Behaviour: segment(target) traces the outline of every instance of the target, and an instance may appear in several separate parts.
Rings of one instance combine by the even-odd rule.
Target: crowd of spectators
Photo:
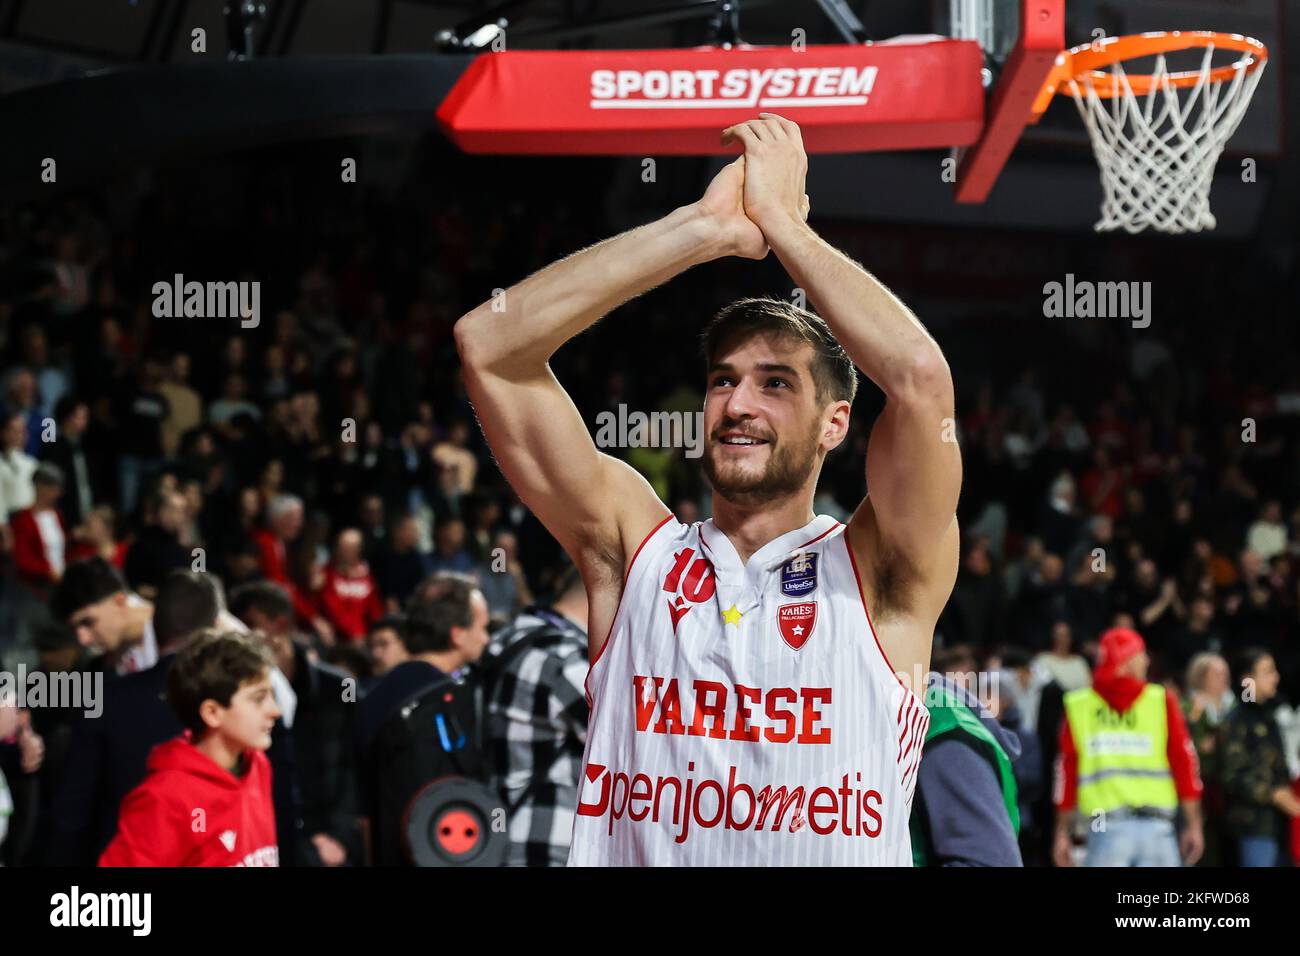
[[[317,654],[364,678],[386,649],[365,643],[434,571],[477,575],[496,628],[553,586],[565,567],[560,549],[504,482],[482,440],[460,378],[450,328],[462,312],[535,269],[615,229],[598,207],[557,202],[558,188],[493,197],[451,177],[332,203],[319,182],[293,185],[287,169],[247,179],[242,201],[219,211],[166,178],[124,201],[89,194],[0,211],[0,652],[7,668],[57,649],[45,603],[70,562],[96,555],[118,567],[132,591],[149,599],[174,568],[212,572],[231,590],[259,579],[279,583],[292,599],[294,629]],[[959,391],[956,434],[963,447],[962,554],[956,588],[938,626],[937,647],[967,655],[976,669],[1026,660],[1025,685],[1051,679],[1067,689],[1084,680],[1098,634],[1118,620],[1130,622],[1149,642],[1154,676],[1199,701],[1187,677],[1247,646],[1269,650],[1281,671],[1280,700],[1300,686],[1300,396],[1293,341],[1252,359],[1268,370],[1247,382],[1232,380],[1245,364],[1189,370],[1165,343],[1137,333],[1084,395],[1056,389],[1057,369],[1097,357],[1023,354],[1010,375],[971,366],[949,351]],[[701,391],[692,330],[669,330],[685,311],[707,315],[732,291],[754,293],[736,272],[719,270],[630,305],[622,332],[603,325],[564,350],[556,370],[587,417],[622,403],[648,410],[699,409]],[[152,286],[181,272],[186,280],[261,281],[263,312],[255,329],[231,319],[155,318]],[[696,461],[673,449],[633,449],[626,453],[684,522],[708,516],[710,500]],[[865,392],[846,445],[827,460],[816,508],[844,518],[862,495],[862,459],[877,397]]]

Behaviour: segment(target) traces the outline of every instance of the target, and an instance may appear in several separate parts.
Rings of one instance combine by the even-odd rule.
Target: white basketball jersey
[[[633,559],[608,639],[588,675],[587,693],[592,708],[569,865],[912,865],[909,826],[910,806],[929,715],[921,701],[894,675],[873,632],[841,523],[825,515],[766,544],[743,565],[728,538],[710,521],[687,526],[670,516],[647,537]]]

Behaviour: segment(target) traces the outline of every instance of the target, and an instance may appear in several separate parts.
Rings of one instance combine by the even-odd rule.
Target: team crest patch
[[[819,555],[816,553],[800,552],[784,565],[781,570],[781,591],[784,596],[801,597],[810,594],[817,588],[817,563]]]
[[[782,605],[778,607],[778,627],[784,641],[794,650],[800,650],[810,637],[815,625],[816,617],[816,602],[804,602],[802,603]]]

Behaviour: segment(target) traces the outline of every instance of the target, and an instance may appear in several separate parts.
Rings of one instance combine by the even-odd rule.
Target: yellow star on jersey
[[[722,617],[725,624],[733,624],[738,625],[743,615],[736,607],[734,602],[731,607],[722,612]]]

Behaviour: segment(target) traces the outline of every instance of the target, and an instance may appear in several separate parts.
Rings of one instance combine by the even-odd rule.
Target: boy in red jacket
[[[258,636],[211,630],[201,633],[177,656],[168,673],[168,700],[187,730],[179,737],[157,746],[148,757],[149,776],[123,800],[117,833],[98,861],[100,866],[278,866],[278,855],[269,763],[265,755],[274,721],[280,716],[270,682],[271,659]]]

